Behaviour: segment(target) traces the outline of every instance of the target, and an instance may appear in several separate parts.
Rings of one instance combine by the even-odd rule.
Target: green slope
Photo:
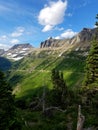
[[[40,53],[36,54],[31,54],[27,57],[19,61],[14,63],[12,70],[11,69],[8,75],[9,79],[14,89],[14,93],[15,93],[17,98],[22,97],[27,98],[27,97],[29,98],[36,94],[40,94],[42,91],[42,86],[45,85],[49,88],[52,88],[51,77],[51,71],[54,67],[55,68],[58,70],[59,70],[63,71],[64,75],[64,77],[69,88],[70,89],[74,89],[81,86],[84,74],[85,56],[83,56],[83,52],[66,52],[61,56],[60,57],[58,56],[59,52],[51,52],[47,54],[47,51],[41,51]]]

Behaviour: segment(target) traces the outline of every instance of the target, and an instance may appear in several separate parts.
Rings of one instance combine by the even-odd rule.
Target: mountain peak
[[[23,58],[24,58],[24,56],[28,55],[31,51],[33,49],[32,45],[28,44],[30,43],[27,43],[23,44],[17,44],[12,47],[7,51],[4,53],[4,57],[5,55],[8,59],[19,60]]]
[[[41,41],[40,48],[55,47],[59,47],[59,46],[58,42],[61,41],[57,39],[53,39],[51,36],[50,38],[42,42]]]
[[[32,48],[32,45],[28,44],[30,43],[25,43],[23,44],[15,44],[12,48],[11,46],[10,50],[14,49],[23,48]]]

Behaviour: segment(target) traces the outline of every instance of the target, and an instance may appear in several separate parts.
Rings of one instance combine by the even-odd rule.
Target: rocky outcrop
[[[44,41],[45,42],[41,42],[40,47],[41,48],[56,47],[59,47],[61,45],[59,44],[61,40],[53,39],[51,36],[49,39]]]
[[[75,43],[88,42],[92,40],[95,35],[97,35],[97,29],[93,29],[83,28],[83,30],[74,37],[70,40],[73,40],[70,42],[72,43],[70,44]],[[73,41],[74,41],[74,42],[73,43]]]

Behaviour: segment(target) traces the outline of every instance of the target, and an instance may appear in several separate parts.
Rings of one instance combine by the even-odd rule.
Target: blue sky
[[[0,48],[2,48],[7,49],[16,44],[25,43],[29,43],[31,44],[35,47],[39,47],[41,41],[43,41],[52,36],[52,37],[57,39],[62,38],[69,38],[75,35],[83,29],[84,27],[89,28],[94,28],[94,24],[96,20],[95,17],[98,12],[98,0],[38,0],[40,1],[34,0],[0,0]]]

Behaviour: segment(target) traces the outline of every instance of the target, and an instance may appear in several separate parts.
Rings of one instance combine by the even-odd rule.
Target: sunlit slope
[[[40,94],[42,90],[41,88],[45,85],[46,86],[49,88],[52,88],[51,77],[51,71],[54,67],[55,68],[58,70],[63,71],[64,75],[64,77],[69,88],[70,89],[74,89],[81,86],[83,77],[84,75],[84,71],[85,59],[84,52],[80,51],[67,51],[61,54],[62,53],[57,50],[58,51],[44,50],[43,51],[35,53],[35,54],[33,53],[28,56],[20,61],[14,63],[13,68],[14,69],[10,70],[9,77],[9,79],[12,85],[13,85],[14,91],[13,91],[16,95],[16,97],[32,97],[32,95],[36,93],[37,90],[39,95]],[[40,88],[40,92],[39,90]]]

